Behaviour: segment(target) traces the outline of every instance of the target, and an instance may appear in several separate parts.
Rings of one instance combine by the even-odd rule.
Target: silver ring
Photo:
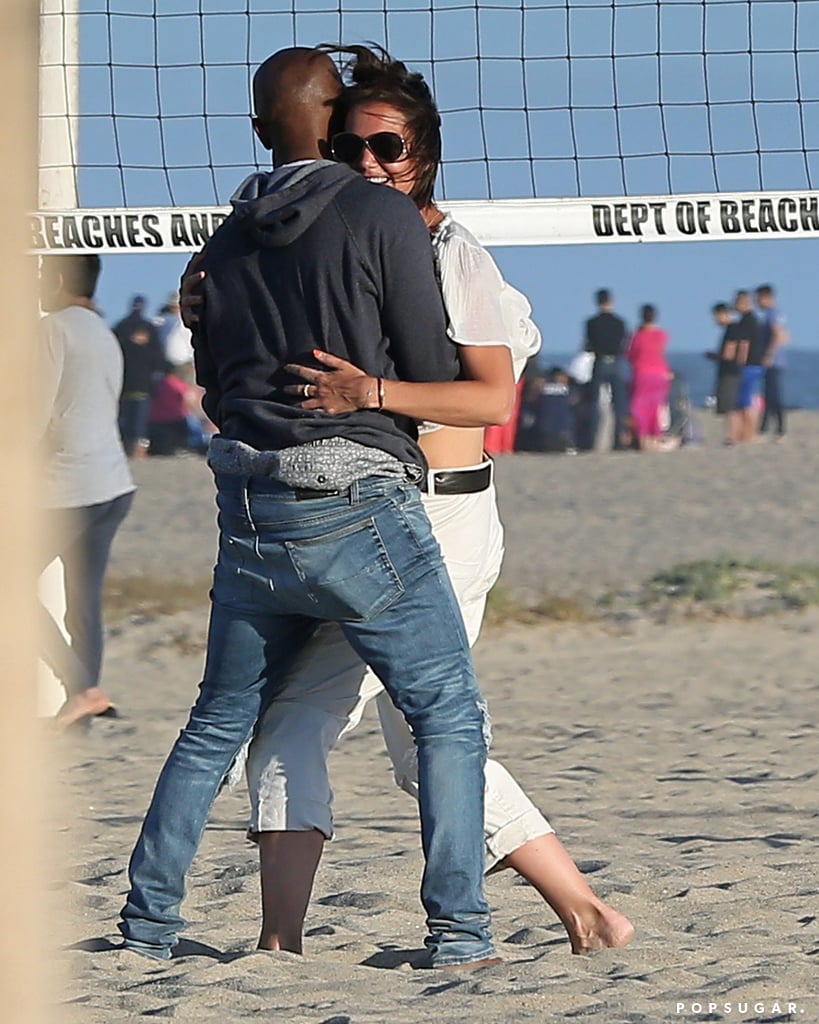
[[[304,398],[308,398],[309,396],[309,385],[305,383],[302,388],[302,393]]]

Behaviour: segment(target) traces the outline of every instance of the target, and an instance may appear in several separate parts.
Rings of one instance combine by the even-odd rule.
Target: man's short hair
[[[730,307],[724,302],[718,302],[712,306],[712,314],[715,315],[731,312]]]
[[[47,255],[43,257],[43,270],[58,273],[62,278],[64,291],[68,294],[89,299],[93,298],[101,268],[101,259],[97,253],[73,253],[70,254]]]
[[[606,288],[601,288],[596,292],[595,297],[596,304],[600,306],[608,304],[611,302],[611,292]]]
[[[768,284],[764,284],[757,287],[756,292],[757,296],[762,296],[769,297],[774,295],[774,289],[772,285]]]

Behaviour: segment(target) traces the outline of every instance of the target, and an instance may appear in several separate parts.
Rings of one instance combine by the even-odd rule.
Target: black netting
[[[246,171],[268,165],[268,155],[254,143],[249,123],[251,70],[273,51],[293,44],[376,41],[425,74],[433,86],[443,116],[445,148],[439,195],[453,200],[815,188],[819,176],[819,0],[571,0],[477,0],[353,0],[335,8],[326,0],[79,0],[79,108],[75,144],[80,206],[178,206],[223,203]],[[46,117],[44,131],[61,128]]]

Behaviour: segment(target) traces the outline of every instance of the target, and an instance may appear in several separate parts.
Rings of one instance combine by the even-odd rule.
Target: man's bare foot
[[[83,718],[100,715],[108,711],[113,705],[109,697],[99,687],[92,687],[69,697],[64,703],[55,717],[55,725],[57,729],[61,730]]]
[[[634,927],[628,918],[602,903],[581,917],[575,914],[572,920],[564,923],[570,939],[573,954],[582,955],[601,949],[624,947],[630,943],[635,933]]]

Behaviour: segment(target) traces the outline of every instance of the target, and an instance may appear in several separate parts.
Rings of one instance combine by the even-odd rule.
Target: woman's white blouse
[[[448,333],[456,344],[473,346],[488,345],[504,345],[510,349],[516,381],[520,378],[528,359],[537,353],[541,344],[540,331],[530,318],[531,307],[525,296],[506,282],[490,254],[465,227],[447,215],[432,234],[432,243],[439,270],[443,297],[449,321]],[[439,428],[437,424],[423,423],[418,426],[422,433]]]

